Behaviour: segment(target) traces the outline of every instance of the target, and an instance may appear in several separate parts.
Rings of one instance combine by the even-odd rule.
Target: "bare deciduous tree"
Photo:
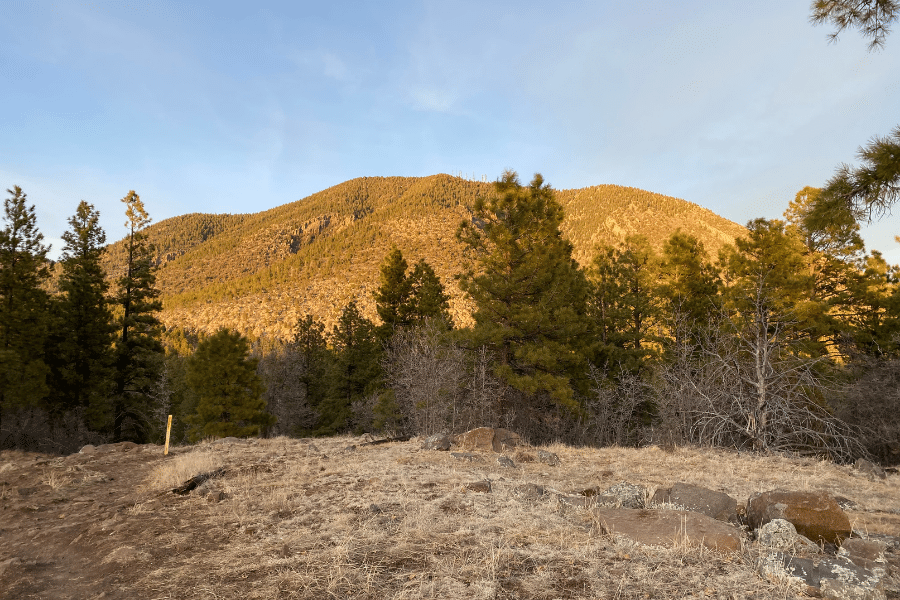
[[[709,329],[695,348],[678,350],[670,363],[660,370],[662,384],[657,402],[663,430],[668,434],[695,443],[761,451],[783,451],[812,455],[826,455],[839,463],[866,454],[859,441],[859,432],[831,414],[824,400],[829,386],[815,367],[821,359],[805,358],[792,351],[779,323],[771,322],[759,305],[741,327],[724,318]]]
[[[397,404],[406,421],[407,433],[422,435],[456,429],[456,423],[460,415],[460,402],[466,378],[464,350],[448,340],[445,330],[436,322],[428,320],[418,327],[398,329],[388,345],[383,365],[388,384],[394,393]]]

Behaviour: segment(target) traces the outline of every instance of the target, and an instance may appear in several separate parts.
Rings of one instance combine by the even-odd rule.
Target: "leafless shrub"
[[[34,407],[7,409],[3,411],[0,433],[0,449],[14,449],[55,454],[69,454],[88,444],[102,444],[108,441],[106,436],[88,429],[83,409],[70,411],[57,420],[52,420],[46,410]]]
[[[265,436],[294,435],[305,429],[313,428],[316,423],[316,415],[309,405],[306,396],[306,387],[300,383],[306,371],[306,359],[302,352],[291,343],[278,347],[274,347],[261,354],[257,369],[266,389],[263,396],[267,404],[267,411],[277,417],[277,422]]]
[[[660,370],[661,387],[657,402],[662,429],[666,434],[698,444],[827,456],[838,462],[846,462],[866,453],[859,442],[859,432],[830,413],[824,399],[828,391],[828,384],[816,368],[819,359],[804,358],[791,349],[780,323],[766,321],[764,313],[742,329],[726,318],[711,326],[695,345],[676,348],[673,359]]]
[[[389,343],[383,365],[388,384],[394,393],[394,398],[401,413],[406,417],[408,433],[423,435],[455,429],[462,416],[463,409],[462,394],[466,380],[465,357],[464,350],[452,342],[437,322],[428,321],[418,327],[398,330]]]
[[[609,381],[603,372],[590,364],[589,375],[592,383],[590,396],[584,401],[585,416],[581,421],[581,426],[576,438],[579,443],[595,446],[636,446],[643,440],[645,427],[640,423],[638,416],[639,410],[654,396],[652,387],[637,375],[623,373],[616,382]]]

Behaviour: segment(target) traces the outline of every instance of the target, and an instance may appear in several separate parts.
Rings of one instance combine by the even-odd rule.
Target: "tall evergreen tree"
[[[292,344],[294,349],[302,355],[305,365],[299,383],[305,387],[305,396],[308,403],[313,409],[317,409],[328,395],[328,379],[333,358],[327,346],[325,325],[307,314],[300,318],[295,326]]]
[[[658,292],[663,304],[662,308],[668,321],[669,332],[674,338],[676,345],[681,341],[681,336],[688,336],[687,342],[694,342],[700,330],[708,324],[711,315],[719,313],[720,294],[718,273],[710,261],[702,242],[695,237],[679,230],[672,234],[664,243],[660,266],[660,287]]]
[[[275,418],[266,412],[266,402],[262,397],[264,390],[262,381],[256,371],[259,359],[250,357],[250,344],[240,333],[221,328],[212,336],[200,342],[195,353],[187,360],[187,382],[198,397],[196,412],[191,418],[190,440],[196,441],[206,437],[247,437],[259,434],[261,428],[274,424]]]
[[[449,310],[449,297],[445,292],[444,286],[432,268],[425,260],[422,259],[416,263],[412,273],[408,278],[411,289],[409,310],[411,323],[418,326],[428,320],[436,321],[449,329],[453,325]]]
[[[602,248],[595,258],[592,271],[592,292],[589,298],[590,315],[597,338],[592,358],[597,365],[605,369],[608,375],[616,376],[622,371],[635,374],[646,368],[648,359],[656,355],[656,350],[660,337],[657,333],[660,326],[661,309],[658,288],[658,259],[645,236],[628,236],[618,248],[608,247]]]
[[[374,391],[381,379],[381,357],[383,352],[374,324],[360,314],[355,301],[351,301],[344,309],[329,338],[334,356],[330,377],[331,383],[328,397],[319,405],[320,425],[316,433],[320,435],[329,435],[346,430],[351,413],[352,402],[362,399],[365,395]]]
[[[147,419],[152,401],[152,388],[160,372],[164,350],[160,340],[160,323],[155,314],[162,308],[158,290],[154,288],[155,281],[153,247],[147,240],[145,229],[151,221],[139,197],[133,190],[121,200],[126,206],[126,226],[129,232],[125,240],[126,261],[124,275],[119,279],[116,300],[121,312],[117,325],[118,333],[115,348],[113,414],[113,435],[116,440],[128,438],[145,441],[149,431]]]
[[[115,328],[107,297],[108,285],[100,260],[105,250],[106,235],[99,224],[99,212],[83,200],[78,206],[75,215],[69,219],[70,229],[61,236],[65,243],[61,259],[63,271],[59,280],[60,295],[55,304],[56,322],[52,334],[52,349],[50,358],[52,374],[51,412],[60,414],[76,408],[88,408],[90,426],[102,426],[102,416],[112,390],[112,350]]]
[[[811,336],[821,341],[832,351],[836,350],[847,332],[846,322],[849,315],[855,312],[850,280],[856,278],[859,268],[864,262],[864,246],[859,225],[848,210],[832,211],[830,219],[824,220],[814,210],[820,199],[822,190],[808,186],[799,191],[784,214],[788,224],[785,231],[798,237],[803,245],[803,253],[811,283],[810,300],[821,306],[822,312],[819,319],[809,324]]]
[[[586,368],[583,353],[587,328],[586,311],[586,280],[572,257],[572,246],[560,233],[563,211],[550,186],[537,173],[528,187],[521,186],[516,172],[506,171],[494,187],[494,195],[476,200],[471,220],[463,221],[457,233],[458,239],[466,245],[476,263],[460,276],[460,286],[475,303],[474,324],[471,335],[474,346],[487,346],[498,359],[497,374],[502,381],[529,396],[546,394],[559,405],[578,411],[579,407],[573,393],[573,385],[583,380]]]
[[[0,232],[0,416],[5,408],[24,405],[35,405],[45,397],[48,391],[46,380],[48,372],[44,359],[44,348],[48,325],[48,295],[41,286],[49,277],[46,255],[50,247],[43,244],[43,236],[36,227],[35,206],[26,206],[26,195],[19,186],[14,186],[4,204],[5,227]]]
[[[735,246],[726,246],[721,253],[720,261],[725,267],[726,299],[730,308],[764,328],[778,328],[782,335],[795,341],[810,338],[810,331],[818,328],[824,313],[823,304],[812,300],[812,281],[804,257],[804,247],[798,238],[786,231],[785,222],[778,220],[756,219],[747,223],[748,237],[736,239]],[[821,347],[814,351],[807,343],[806,352],[821,353]]]
[[[382,322],[378,329],[379,337],[383,340],[388,340],[396,328],[408,326],[410,322],[410,296],[412,292],[411,282],[406,273],[408,265],[401,252],[398,248],[394,247],[384,260],[381,267],[380,276],[380,285],[374,296],[377,312]]]

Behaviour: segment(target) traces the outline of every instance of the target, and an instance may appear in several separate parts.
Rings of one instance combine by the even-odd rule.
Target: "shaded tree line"
[[[34,205],[28,205],[26,194],[16,185],[4,203],[3,227],[0,231],[0,446],[55,452],[73,451],[86,442],[158,441],[179,380],[187,380],[193,393],[174,398],[192,409],[192,435],[197,437],[222,433],[254,434],[272,418],[262,414],[261,385],[245,339],[225,331],[200,346],[194,358],[185,366],[166,358],[157,314],[162,308],[155,284],[156,251],[145,235],[150,219],[139,196],[132,190],[124,198],[127,232],[123,242],[124,270],[111,287],[101,263],[107,241],[94,206],[82,200],[62,237],[64,245],[58,264],[46,259],[49,249],[37,227]],[[51,291],[52,269],[56,270],[55,292]]]

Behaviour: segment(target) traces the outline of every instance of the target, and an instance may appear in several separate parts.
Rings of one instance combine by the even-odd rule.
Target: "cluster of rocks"
[[[849,520],[839,501],[847,501],[822,492],[775,490],[754,494],[743,505],[726,493],[684,483],[657,489],[651,497],[645,486],[623,482],[605,489],[593,488],[566,493],[530,483],[517,486],[513,492],[522,501],[555,500],[562,508],[590,509],[603,533],[621,535],[643,544],[670,546],[702,546],[721,552],[738,552],[748,544],[756,544],[760,573],[763,577],[789,581],[805,587],[807,593],[825,598],[872,600],[886,598],[883,582],[892,570],[886,555],[900,553],[900,538],[888,536],[867,536],[852,530]],[[552,467],[560,463],[559,456],[546,450],[526,451],[519,436],[505,429],[480,428],[455,436],[441,434],[430,436],[422,442],[422,449],[449,451],[456,459],[487,463],[489,454],[515,451],[518,462],[540,462]],[[490,493],[493,488],[488,480],[465,485],[468,491]],[[856,467],[878,478],[885,477],[884,472],[865,463]],[[514,468],[516,463],[508,456],[502,454],[493,459],[503,467]]]

